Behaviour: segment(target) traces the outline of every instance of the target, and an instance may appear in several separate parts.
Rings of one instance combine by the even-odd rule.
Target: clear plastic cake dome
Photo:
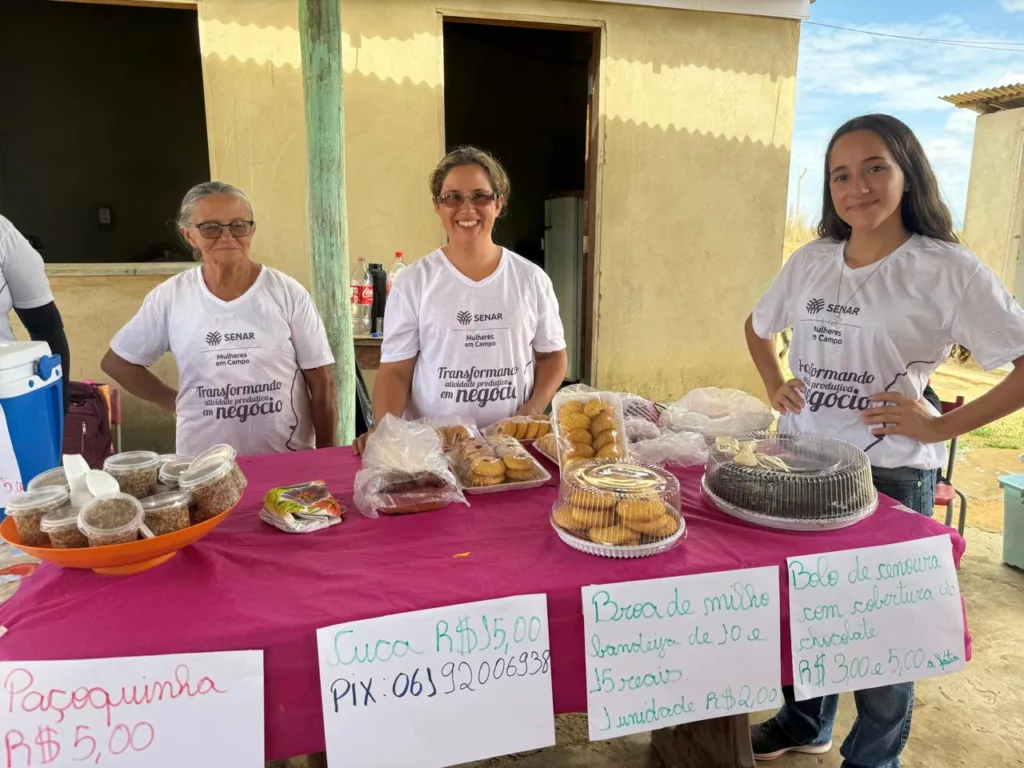
[[[866,454],[851,444],[829,437],[759,431],[739,435],[734,438],[719,438],[711,449],[702,484],[702,492],[715,506],[730,515],[762,526],[790,530],[823,530],[843,528],[858,522],[873,513],[877,506],[877,493],[873,485],[870,463]]]
[[[661,553],[673,547],[684,534],[685,525],[680,513],[681,499],[679,480],[659,467],[628,461],[587,459],[573,461],[563,470],[558,499],[552,508],[551,521],[560,538],[571,547],[590,554],[618,558],[637,558]]]

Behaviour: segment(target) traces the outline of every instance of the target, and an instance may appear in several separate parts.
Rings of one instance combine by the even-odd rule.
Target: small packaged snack
[[[416,423],[420,423],[434,428],[442,445],[442,449],[447,453],[468,440],[479,437],[479,430],[474,422],[459,416],[417,418]]]
[[[144,515],[141,503],[137,498],[125,493],[119,493],[98,497],[83,507],[78,520],[79,529],[88,539],[90,548],[134,542],[138,539]]]
[[[63,465],[42,473],[33,478],[26,487],[26,490],[36,490],[43,487],[54,486],[58,486],[68,488],[69,485]]]
[[[234,465],[232,469],[235,479],[242,489],[246,488],[248,484],[248,480],[240,468],[237,463],[237,450],[228,444],[217,444],[203,452],[193,459],[192,465],[198,465],[213,459],[219,459],[230,460]]]
[[[162,493],[143,499],[141,503],[144,514],[144,524],[156,537],[184,529],[190,526],[190,515],[191,493],[179,490]]]
[[[117,481],[122,492],[139,499],[146,498],[154,494],[159,480],[160,458],[158,454],[150,451],[133,451],[109,456],[104,462],[103,469]]]
[[[69,492],[66,487],[56,486],[45,486],[39,489],[25,491],[11,496],[6,506],[6,514],[14,519],[19,538],[23,545],[33,547],[44,546],[50,543],[48,535],[41,528],[42,519],[48,514],[66,506],[69,500]]]
[[[344,508],[330,493],[324,481],[313,481],[290,486],[271,489],[264,498],[264,503],[260,516],[263,521],[281,530],[291,533],[306,533],[321,530],[339,523],[343,520]]]
[[[434,427],[420,422],[409,422],[388,414],[381,421],[368,439],[363,454],[363,468],[356,474],[354,486],[354,500],[359,511],[367,517],[375,518],[382,514],[389,515],[407,514],[439,509],[454,502],[467,503],[456,478],[450,468],[438,434]]]
[[[622,408],[619,395],[608,392],[599,392],[583,385],[574,385],[561,390],[555,397],[553,403],[554,427],[558,445],[560,467],[564,470],[570,461],[594,458],[614,460],[620,460],[628,457],[628,444]]]
[[[235,507],[241,499],[245,484],[245,479],[233,458],[229,458],[226,454],[211,457],[202,461],[193,461],[188,470],[179,475],[179,490],[191,493],[194,503],[191,522],[194,525],[210,519]]]
[[[501,435],[513,437],[520,441],[533,441],[551,433],[552,427],[550,419],[543,417],[516,416],[511,418],[504,419],[483,430],[484,436]]]
[[[85,535],[78,529],[78,520],[81,508],[70,506],[66,506],[45,515],[42,519],[40,526],[43,532],[49,537],[50,545],[54,548],[66,549],[75,548],[85,548],[89,546],[89,542]]]
[[[508,490],[520,490],[538,487],[551,479],[550,475],[534,458],[517,439],[506,435],[493,435],[489,437],[468,441],[449,454],[450,461],[463,486],[468,493],[485,493]]]
[[[559,466],[558,455],[558,443],[555,434],[552,432],[537,439],[534,443],[534,448],[546,458],[557,466]]]
[[[186,471],[192,463],[191,459],[180,457],[176,457],[162,464],[159,471],[159,482],[169,490],[177,490],[179,487],[179,481],[180,475]]]

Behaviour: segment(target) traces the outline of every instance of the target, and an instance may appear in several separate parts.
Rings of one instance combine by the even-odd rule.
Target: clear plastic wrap
[[[438,434],[432,426],[418,422],[409,422],[388,414],[380,422],[368,439],[363,454],[363,466],[356,475],[354,485],[354,500],[359,512],[374,519],[381,514],[389,515],[406,514],[440,509],[454,502],[468,504],[449,465]]]
[[[542,417],[517,416],[502,420],[482,431],[484,436],[501,435],[512,437],[520,441],[533,441],[552,433],[552,425],[549,418]]]
[[[645,440],[651,440],[660,436],[662,432],[657,424],[646,419],[625,417],[625,426],[627,438],[631,444]]]
[[[719,437],[766,429],[772,424],[774,417],[769,407],[756,398],[740,390],[713,388],[694,389],[678,401],[668,405],[661,415],[661,427],[676,431],[698,432],[711,442]]]
[[[458,416],[450,416],[439,418],[422,418],[415,421],[434,428],[445,452],[451,451],[463,442],[481,436],[475,421]]]
[[[654,438],[631,443],[630,452],[633,458],[645,463],[661,466],[673,465],[683,467],[702,465],[707,461],[709,449],[705,438],[698,433],[665,431]]]
[[[539,438],[534,442],[534,448],[542,455],[557,466],[559,466],[558,453],[558,443],[555,434],[552,432]]]
[[[630,419],[646,421],[656,426],[660,425],[661,412],[662,406],[638,395],[625,393],[620,395],[624,417],[628,423]]]
[[[553,401],[553,421],[558,447],[559,466],[564,469],[569,462],[583,459],[596,458],[613,460],[622,459],[628,456],[628,446],[621,401],[617,394],[597,391],[582,385],[573,385],[558,392]]]
[[[826,437],[760,431],[719,439],[711,449],[702,486],[704,494],[723,511],[733,516],[768,527],[792,530],[812,530],[841,528],[855,523],[871,514],[878,505],[868,456],[857,447],[842,441]]]
[[[467,441],[449,454],[450,463],[467,493],[484,493],[526,489],[538,487],[551,479],[551,475],[545,470],[517,439],[506,435],[493,435],[489,437]]]
[[[552,508],[551,522],[563,541],[575,548],[591,554],[612,557],[639,557],[663,552],[676,544],[686,529],[681,514],[681,494],[678,480],[662,468],[625,461],[583,460],[574,463],[563,471],[558,500]]]

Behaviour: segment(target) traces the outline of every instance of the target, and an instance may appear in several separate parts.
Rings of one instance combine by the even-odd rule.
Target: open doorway
[[[544,268],[553,281],[566,336],[569,360],[568,381],[590,381],[591,373],[593,261],[587,245],[592,224],[588,212],[593,180],[589,118],[598,31],[490,23],[464,19],[444,21],[444,77],[445,141],[447,150],[467,143],[493,152],[507,169],[513,186],[507,214],[496,224],[494,240]]]
[[[49,0],[0,0],[0,91],[5,97],[0,112],[0,213],[32,241],[47,263],[191,261],[191,252],[179,241],[172,221],[183,194],[190,186],[209,179],[210,173],[198,16],[195,3],[166,7],[125,5],[118,2],[53,2]]]

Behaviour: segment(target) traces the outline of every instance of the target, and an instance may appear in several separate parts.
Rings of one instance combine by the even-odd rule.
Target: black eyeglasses
[[[227,229],[234,238],[242,238],[251,234],[253,230],[255,221],[251,220],[235,220],[227,224],[222,224],[218,222],[203,222],[195,225],[195,227],[204,238],[212,240],[220,238],[224,229]]]
[[[489,193],[480,191],[474,192],[467,196],[457,191],[452,191],[435,197],[435,202],[449,208],[459,208],[463,206],[467,199],[475,207],[480,208],[484,207],[493,202],[497,201],[499,195],[493,192]]]

